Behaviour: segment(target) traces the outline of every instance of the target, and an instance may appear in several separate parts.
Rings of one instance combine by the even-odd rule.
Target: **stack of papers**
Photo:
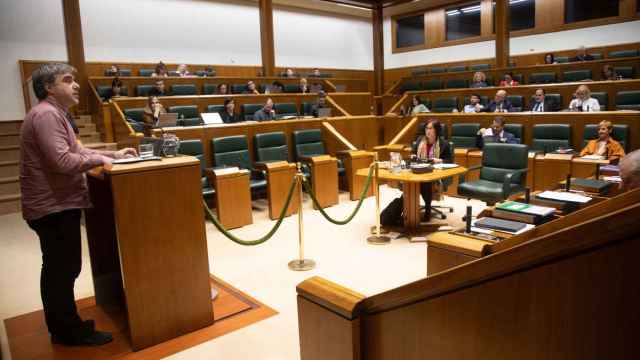
[[[435,169],[448,169],[457,167],[460,166],[454,163],[440,163],[438,164],[434,164],[433,167]]]
[[[552,200],[569,202],[574,203],[584,204],[590,201],[592,198],[590,197],[568,192],[550,191],[545,191],[537,195],[539,198]]]
[[[581,157],[583,158],[581,159],[590,160],[600,160],[604,159],[604,157],[600,155],[586,155]]]
[[[604,176],[601,178],[605,181],[615,183],[621,183],[622,181],[620,176]]]

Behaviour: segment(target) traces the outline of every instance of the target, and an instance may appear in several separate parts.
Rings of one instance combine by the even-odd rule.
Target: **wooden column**
[[[80,7],[79,0],[63,0],[63,12],[68,60],[69,64],[77,68],[76,81],[81,86],[79,102],[77,109],[80,113],[86,113],[88,109],[88,91],[89,87],[84,50],[80,12]]]
[[[261,44],[262,66],[263,72],[263,76],[274,76],[275,68],[275,59],[273,27],[273,11],[272,0],[259,0],[260,20]]]
[[[382,4],[378,2],[373,9],[372,13],[373,35],[374,82],[375,95],[382,95],[384,92],[384,55],[383,48],[384,50],[383,39],[383,11]]]
[[[496,68],[503,68],[508,67],[509,61],[509,23],[510,25],[509,16],[509,0],[496,0],[496,5],[495,9],[496,15],[495,19],[496,23],[496,42],[495,46],[496,52]]]

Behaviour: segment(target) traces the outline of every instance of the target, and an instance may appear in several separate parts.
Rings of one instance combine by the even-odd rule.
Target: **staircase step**
[[[100,142],[101,140],[101,134],[96,132],[91,132],[93,133],[80,133],[79,136],[78,136],[83,143],[93,143]]]
[[[5,177],[18,176],[19,174],[19,162],[17,161],[0,161],[0,177]]]
[[[0,133],[0,146],[12,146],[19,145],[19,133],[15,132],[11,132],[13,133]]]
[[[3,195],[5,196],[0,195],[0,215],[2,215],[19,212],[21,211],[21,194],[14,194],[12,195]]]
[[[79,126],[82,124],[91,124],[92,122],[92,117],[89,115],[79,115],[81,116],[77,116],[75,119],[76,124]]]
[[[0,146],[0,161],[14,161],[19,160],[20,152],[19,146],[15,145],[12,145],[8,146]]]
[[[22,125],[22,120],[16,120],[12,121],[0,121],[0,134],[5,133],[19,133],[21,125]]]
[[[18,176],[13,176],[9,177],[0,178],[0,196],[20,194],[20,185]]]

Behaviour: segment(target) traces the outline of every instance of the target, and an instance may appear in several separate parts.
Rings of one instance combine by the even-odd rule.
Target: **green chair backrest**
[[[420,82],[416,81],[407,81],[403,83],[400,88],[402,93],[403,93],[407,91],[414,91],[421,90],[421,86]]]
[[[322,133],[320,129],[311,129],[307,130],[294,131],[293,136],[296,160],[303,156],[309,156],[322,155],[326,154],[324,144],[322,137]]]
[[[411,71],[411,75],[414,77],[419,76],[423,76],[427,74],[429,72],[425,69],[416,69]]]
[[[132,75],[132,73],[131,69],[121,69],[123,68],[119,69],[119,76],[124,77],[128,77]]]
[[[459,66],[452,66],[447,69],[448,72],[461,72],[466,71],[466,66],[462,65],[457,65]]]
[[[556,58],[555,56],[555,61],[558,63],[568,63],[569,61],[569,56],[557,56]]]
[[[511,103],[512,105],[512,111],[515,112],[521,112],[523,108],[524,105],[523,96],[519,95],[508,95],[507,98]]]
[[[181,106],[172,106],[168,108],[168,113],[177,113],[179,118],[178,121],[178,125],[183,126],[197,126],[202,124],[202,120],[199,113],[197,105],[183,105]]]
[[[138,96],[142,96],[147,97],[150,91],[153,87],[153,85],[137,85],[136,88],[136,95]]]
[[[169,77],[180,77],[180,73],[179,73],[176,71],[168,71],[167,73]]]
[[[532,73],[529,77],[529,83],[532,84],[552,83],[556,82],[556,73],[554,72],[544,72],[542,73]]]
[[[452,124],[450,141],[454,143],[457,148],[476,148],[476,144],[477,134],[480,128],[480,123],[455,123]]]
[[[436,90],[441,89],[443,88],[443,84],[441,80],[437,79],[430,79],[432,80],[427,80],[422,82],[421,85],[421,89],[426,90]]]
[[[284,87],[284,92],[287,93],[295,93],[299,92],[300,87],[296,84],[285,84]]]
[[[488,70],[490,69],[490,65],[488,64],[475,64],[469,66],[469,70],[474,71],[479,71]]]
[[[435,99],[432,111],[438,113],[452,112],[454,109],[458,109],[458,101],[457,97],[448,97],[444,98],[437,98]]]
[[[234,94],[240,94],[246,91],[247,89],[247,88],[246,84],[232,84],[231,87],[231,92]]]
[[[590,54],[594,59],[595,60],[602,60],[603,58],[603,57],[602,53],[594,53]]]
[[[197,91],[196,86],[195,84],[174,84],[172,85],[171,86],[171,94],[175,96],[196,95],[197,95]]]
[[[140,70],[139,68],[139,76],[144,77],[149,77],[153,74],[154,70],[155,69],[145,69],[141,68]]]
[[[98,94],[103,100],[111,97],[111,86],[105,85],[98,85],[96,88],[96,90]]]
[[[518,143],[522,143],[523,133],[524,126],[521,124],[505,124],[504,129],[505,131],[510,133],[514,135]]]
[[[231,167],[236,166],[242,169],[252,169],[247,139],[245,135],[237,135],[227,137],[215,138],[211,139],[214,167]]]
[[[201,168],[201,176],[203,176],[206,165],[203,153],[203,146],[201,140],[197,139],[193,140],[181,140],[178,151],[179,154],[194,156],[200,160]]]
[[[288,161],[288,147],[285,136],[283,132],[272,132],[268,133],[256,134],[254,137],[254,146],[256,154],[256,160],[261,162],[278,161]]]
[[[314,103],[308,102],[303,102],[302,105],[303,114],[304,116],[308,116],[312,115],[312,110]]]
[[[606,92],[592,92],[590,97],[597,99],[600,106],[600,111],[605,111],[608,105],[608,93]]]
[[[429,71],[431,74],[438,73],[444,73],[446,72],[446,68],[442,67],[433,67],[429,69]]]
[[[634,76],[634,67],[632,66],[618,66],[613,68],[615,74],[623,78],[628,79],[632,79]]]
[[[620,91],[616,93],[616,110],[640,110],[640,91],[636,90],[631,91]]]
[[[143,122],[144,120],[144,108],[127,108],[129,109],[124,109],[123,113],[124,113],[125,117],[137,122]]]
[[[468,80],[466,79],[451,79],[446,82],[446,85],[447,89],[463,88],[467,88],[468,86]]]
[[[568,124],[537,124],[533,126],[533,132],[532,149],[537,151],[548,152],[552,152],[561,147],[566,148],[571,147],[571,126]]]
[[[505,176],[515,170],[526,170],[528,167],[528,146],[521,144],[493,143],[486,143],[483,147],[482,167],[480,171],[480,179],[495,182],[502,183]],[[522,176],[512,178],[511,183],[516,184],[523,185],[526,180],[526,172],[520,175]]]
[[[513,74],[512,78],[518,82],[518,83],[522,85],[526,82],[524,82],[524,78],[522,74]]]
[[[225,106],[223,105],[208,105],[207,108],[207,112],[211,113],[212,112],[220,112],[224,110],[225,108]]]
[[[217,91],[217,86],[219,85],[215,84],[206,83],[204,84],[203,85],[203,95],[208,95],[215,94]]]
[[[625,150],[626,153],[628,150],[629,126],[625,124],[615,124],[612,131],[611,136],[614,140],[618,141]],[[584,129],[583,136],[583,142],[582,147],[584,148],[589,140],[598,139],[598,124],[587,124]]]
[[[579,70],[567,71],[563,72],[563,82],[574,82],[579,81],[588,80],[592,79],[592,74],[591,70],[585,69],[587,70]]]
[[[242,108],[242,114],[245,121],[250,121],[254,119],[254,116],[255,112],[263,108],[265,106],[262,104],[243,104],[241,108]]]
[[[608,53],[608,58],[616,58],[631,57],[635,57],[639,56],[639,53],[637,49],[633,49],[631,50],[625,50],[613,51]]]
[[[284,116],[299,116],[298,111],[296,103],[276,103],[274,106],[277,116],[281,117]]]

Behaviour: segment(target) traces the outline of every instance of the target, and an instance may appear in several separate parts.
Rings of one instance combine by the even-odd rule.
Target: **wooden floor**
[[[52,344],[44,322],[44,316],[42,310],[7,319],[5,323],[11,354],[13,360],[34,359],[42,360],[51,359],[158,359],[173,354],[275,315],[276,311],[234,288],[216,277],[211,276],[212,288],[218,289],[219,295],[212,303],[214,311],[214,325],[137,352],[132,351],[128,336],[125,316],[123,312],[96,307],[94,297],[77,300],[78,311],[83,319],[95,319],[97,329],[113,332],[114,339],[112,343],[98,347],[69,347]]]

